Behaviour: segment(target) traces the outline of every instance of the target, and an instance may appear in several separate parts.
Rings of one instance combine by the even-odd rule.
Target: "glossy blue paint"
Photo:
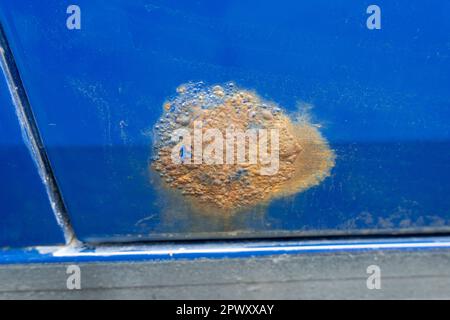
[[[62,230],[57,224],[44,184],[38,173],[37,167],[27,146],[28,142],[22,134],[5,76],[0,63],[0,166],[1,188],[0,195],[0,247],[19,247],[41,245],[63,244],[64,240]]]
[[[129,240],[260,236],[448,231],[450,226],[450,93],[449,20],[446,16],[450,3],[444,0],[396,2],[376,1],[382,10],[382,29],[371,31],[366,28],[366,8],[372,2],[351,0],[325,1],[287,1],[281,4],[270,1],[124,1],[77,1],[82,13],[82,30],[67,30],[65,26],[67,3],[54,0],[44,4],[29,0],[8,1],[0,0],[0,17],[7,34],[77,236],[83,241],[125,241]],[[301,194],[272,202],[265,213],[252,212],[229,219],[210,219],[199,216],[168,214],[164,211],[165,203],[175,200],[164,195],[153,181],[148,169],[152,139],[150,130],[160,115],[163,101],[175,93],[176,86],[187,81],[204,81],[209,84],[235,81],[239,86],[251,89],[285,107],[288,112],[296,112],[298,102],[311,103],[313,119],[322,125],[322,132],[338,155],[331,177],[319,186]]]

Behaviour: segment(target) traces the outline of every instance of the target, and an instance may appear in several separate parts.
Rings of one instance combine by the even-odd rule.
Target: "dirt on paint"
[[[155,126],[154,155],[150,166],[158,172],[167,188],[180,193],[200,212],[230,215],[250,207],[267,204],[273,199],[298,193],[318,184],[328,176],[334,164],[335,156],[316,126],[311,123],[307,117],[293,120],[276,104],[262,99],[256,93],[238,88],[232,82],[222,86],[205,87],[202,83],[188,83],[177,88],[178,95],[163,105],[163,114]],[[270,164],[267,158],[261,157],[261,144],[256,149],[256,162],[250,161],[251,135],[244,136],[245,149],[244,161],[237,161],[238,139],[227,140],[230,128],[237,132],[254,132],[258,141],[262,141],[261,132],[277,132],[277,144],[274,143],[275,136],[267,135],[267,154],[277,154],[276,170],[268,174],[263,174]],[[200,144],[185,145],[174,132],[181,129],[191,132],[198,130],[205,136],[209,130],[213,128],[215,135],[209,139],[203,139]],[[208,152],[216,162],[212,163],[198,162],[196,158],[201,147],[200,158]],[[174,162],[174,151],[179,154],[181,161]],[[228,150],[233,150],[233,161],[230,161]]]

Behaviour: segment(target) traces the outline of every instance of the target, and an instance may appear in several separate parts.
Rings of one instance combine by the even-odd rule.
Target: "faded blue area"
[[[392,238],[361,240],[303,241],[280,241],[272,242],[256,241],[216,242],[212,243],[166,242],[162,244],[123,246],[107,246],[71,248],[52,247],[29,248],[0,250],[0,265],[9,264],[40,263],[68,263],[72,262],[95,263],[101,262],[148,261],[158,262],[167,261],[201,259],[218,259],[243,258],[284,255],[289,254],[323,254],[356,253],[376,251],[386,252],[391,250],[400,251],[405,251],[445,250],[450,248],[449,237],[403,238],[398,237]]]
[[[224,231],[241,231],[243,236],[276,235],[283,230],[293,234],[350,233],[371,231],[438,230],[450,228],[450,24],[450,3],[444,0],[420,1],[377,1],[382,11],[382,30],[369,31],[366,27],[366,9],[372,2],[351,0],[329,1],[288,1],[281,3],[270,1],[108,1],[108,5],[93,1],[76,1],[82,12],[82,30],[70,31],[65,28],[67,4],[60,1],[47,1],[45,6],[33,0],[0,1],[0,18],[5,28],[61,190],[77,235],[84,240],[102,241],[194,237],[217,237]],[[301,194],[272,202],[265,214],[249,213],[226,222],[189,216],[168,216],[163,209],[175,201],[161,194],[160,187],[149,174],[148,165],[151,154],[151,129],[161,114],[163,101],[174,95],[176,86],[189,81],[203,81],[209,85],[231,81],[244,88],[252,89],[265,98],[277,102],[289,112],[295,112],[299,103],[313,104],[312,119],[322,125],[321,131],[338,155],[331,176],[320,185]]]
[[[23,140],[19,124],[2,69],[0,67],[0,175],[1,179],[0,204],[0,247],[20,247],[38,245],[64,244],[62,229],[58,226],[43,183],[38,173],[37,168],[26,145]]]

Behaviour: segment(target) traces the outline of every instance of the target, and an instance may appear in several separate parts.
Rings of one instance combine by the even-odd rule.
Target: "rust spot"
[[[162,116],[155,126],[155,135],[154,154],[151,167],[158,172],[166,187],[181,194],[198,211],[210,214],[230,215],[243,209],[266,203],[273,199],[297,193],[316,185],[328,176],[334,164],[335,155],[319,132],[318,127],[310,123],[308,116],[293,120],[275,103],[263,100],[256,93],[241,89],[230,83],[223,86],[206,87],[201,83],[187,83],[177,89],[178,96],[164,104]],[[174,133],[180,130],[199,133],[204,137],[213,131],[214,136],[187,145],[186,141],[179,141]],[[244,143],[241,154],[240,162],[238,156],[239,141]],[[268,144],[265,151],[260,143],[263,139]],[[244,138],[233,135],[229,133],[244,133]],[[181,159],[178,163],[174,160],[174,154]],[[213,161],[204,161],[207,154]],[[275,154],[277,158],[267,159]],[[278,136],[269,134],[276,131]],[[273,170],[267,174],[271,165]],[[251,148],[256,141],[257,147]],[[264,139],[263,132],[268,133]],[[267,157],[262,156],[264,150]],[[277,162],[275,166],[272,160]]]

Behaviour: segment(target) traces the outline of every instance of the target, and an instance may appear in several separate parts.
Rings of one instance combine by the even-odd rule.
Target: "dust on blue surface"
[[[149,239],[163,237],[195,237],[206,232],[211,237],[243,231],[254,236],[287,231],[293,234],[332,232],[351,233],[368,230],[414,230],[418,227],[450,228],[450,93],[449,18],[450,3],[444,0],[399,2],[377,1],[382,10],[382,29],[370,31],[365,27],[367,1],[290,1],[280,4],[269,1],[184,2],[174,1],[110,1],[107,8],[91,1],[78,1],[83,13],[82,31],[74,32],[64,29],[65,7],[60,1],[48,1],[45,7],[31,0],[3,2],[0,15],[8,36],[60,187],[77,234],[83,240],[105,241]],[[162,113],[161,106],[179,84],[190,81],[203,81],[210,85],[231,81],[262,94],[265,99],[276,101],[289,111],[295,112],[298,103],[308,103],[314,106],[311,112],[321,121],[321,131],[337,154],[336,163],[331,176],[320,185],[301,194],[273,202],[263,216],[258,212],[239,217],[232,222],[196,220],[183,217],[169,223],[160,214],[166,202],[173,200],[161,196],[148,171],[152,142],[151,129]]]

